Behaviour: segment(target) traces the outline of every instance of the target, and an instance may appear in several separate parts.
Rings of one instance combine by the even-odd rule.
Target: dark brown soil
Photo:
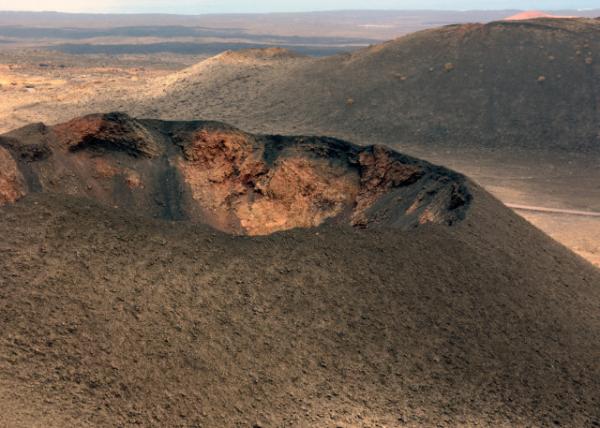
[[[4,426],[30,426],[27,421],[49,414],[46,426],[236,426],[299,426],[376,426],[454,426],[464,424],[490,426],[591,426],[599,417],[598,319],[599,277],[590,267],[549,241],[513,215],[504,212],[500,217],[513,225],[508,230],[470,222],[456,230],[434,226],[409,232],[374,232],[331,227],[255,238],[224,236],[202,226],[152,222],[110,211],[86,201],[38,195],[1,210],[1,249],[2,328],[0,343],[1,396]]]

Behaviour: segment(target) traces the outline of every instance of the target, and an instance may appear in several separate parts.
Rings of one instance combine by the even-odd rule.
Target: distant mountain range
[[[403,34],[437,26],[450,24],[495,21],[524,12],[517,10],[474,11],[404,11],[400,10],[382,11],[364,10],[366,11],[340,11],[300,13],[249,14],[198,15],[115,14],[71,14],[48,12],[0,12],[0,26],[14,26],[60,28],[81,28],[88,29],[147,26],[171,26],[204,27],[208,29],[220,29],[224,31],[244,31],[251,34],[267,34],[285,36],[356,37],[382,40],[391,39]],[[596,10],[572,10],[546,11],[553,15],[587,17],[600,16],[600,8]]]

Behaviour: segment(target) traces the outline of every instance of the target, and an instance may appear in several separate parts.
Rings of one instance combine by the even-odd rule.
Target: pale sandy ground
[[[506,204],[540,207],[557,211],[566,210],[588,212],[593,215],[576,215],[565,212],[540,212],[515,208],[516,212],[531,223],[587,260],[600,267],[600,218],[596,214],[600,212],[600,164],[598,159],[564,155],[559,159],[534,153],[529,157],[514,157],[509,153],[484,155],[469,153],[462,153],[459,159],[444,159],[438,156],[433,160],[465,173],[479,183]]]
[[[123,109],[148,91],[148,84],[157,78],[171,74],[172,70],[131,66],[122,67],[90,64],[86,66],[69,66],[62,68],[59,61],[46,68],[30,64],[0,64],[0,95],[2,99],[0,106],[0,132],[5,132],[35,122],[44,122],[49,123],[66,120],[75,116],[103,109]]]
[[[297,126],[298,122],[289,129],[284,126],[276,130],[256,124],[251,126],[235,115],[235,106],[229,106],[230,115],[205,117],[198,115],[198,103],[208,106],[203,111],[221,111],[223,103],[235,103],[235,97],[253,97],[254,87],[244,88],[244,79],[233,81],[234,95],[231,88],[214,88],[214,99],[191,100],[187,103],[164,106],[160,101],[166,85],[185,76],[185,73],[172,74],[188,65],[185,60],[156,57],[143,59],[144,66],[140,66],[140,57],[125,61],[121,58],[96,60],[89,57],[81,64],[74,63],[81,60],[62,55],[57,61],[50,61],[48,66],[41,66],[43,58],[26,61],[0,55],[0,99],[0,134],[33,122],[55,123],[92,112],[120,110],[136,115],[151,116],[168,119],[208,119],[223,120],[252,131],[270,132],[283,130],[290,133],[311,133],[310,127]],[[600,166],[597,160],[573,157],[559,160],[538,155],[513,157],[510,153],[491,153],[451,150],[434,151],[411,147],[399,148],[403,151],[452,168],[468,175],[505,203],[600,212]],[[527,220],[578,254],[600,267],[600,218],[554,213],[541,213],[517,210]],[[312,133],[329,133],[326,130],[313,130]],[[364,144],[372,141],[355,141]],[[295,66],[291,60],[288,67]],[[278,72],[285,72],[284,66]]]

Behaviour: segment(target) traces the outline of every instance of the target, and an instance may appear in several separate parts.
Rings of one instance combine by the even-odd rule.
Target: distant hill
[[[585,19],[558,20],[552,19],[537,19],[528,21],[505,21],[482,24],[455,25],[417,33],[352,53],[320,59],[302,58],[277,59],[271,62],[262,59],[231,61],[216,57],[166,80],[163,87],[157,86],[157,96],[135,112],[175,118],[221,118],[237,125],[259,131],[343,133],[393,144],[402,140],[403,144],[492,147],[515,147],[533,149],[559,148],[564,150],[591,151],[600,149],[600,85],[600,21]]]

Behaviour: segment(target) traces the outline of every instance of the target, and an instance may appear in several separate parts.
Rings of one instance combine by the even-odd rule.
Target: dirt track
[[[507,206],[518,211],[532,211],[546,213],[562,214],[589,217],[600,217],[600,213],[598,212],[585,211],[564,209],[551,208],[534,206],[514,204],[507,203],[506,206]]]

